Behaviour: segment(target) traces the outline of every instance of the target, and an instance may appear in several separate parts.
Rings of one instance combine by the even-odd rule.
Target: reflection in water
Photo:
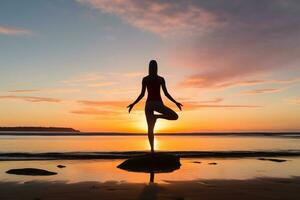
[[[159,190],[160,192],[160,188],[154,181],[155,174],[156,173],[152,172],[150,173],[149,174],[150,178],[149,182],[143,189],[138,199],[141,200],[156,200],[158,196]]]
[[[113,160],[61,160],[39,161],[1,161],[0,170],[0,181],[12,181],[23,182],[35,180],[38,181],[66,181],[70,183],[90,181],[102,182],[102,183],[112,181],[134,183],[143,183],[148,182],[151,174],[147,173],[138,173],[128,172],[116,167],[123,161],[119,159]],[[300,157],[288,157],[290,158],[279,157],[289,161],[280,163],[258,160],[255,158],[233,159],[200,158],[186,159],[181,159],[181,169],[168,173],[155,173],[155,183],[165,183],[171,181],[184,181],[204,179],[236,179],[243,180],[258,177],[277,177],[288,178],[292,176],[300,176],[300,172],[299,168],[300,164]],[[21,176],[9,175],[4,172],[13,168],[38,168],[59,173],[57,175],[49,177],[41,177]],[[61,169],[57,168],[58,163],[67,167]],[[208,165],[212,162],[216,162],[218,165]],[[193,163],[196,161],[202,163]]]
[[[150,174],[150,181],[148,182],[153,183],[154,183],[154,178],[155,174],[156,173],[152,172]]]
[[[150,177],[148,185],[146,185],[139,196],[139,199],[144,200],[153,200],[157,199],[157,195],[160,189],[157,184],[154,183],[155,173],[168,173],[173,172],[180,169],[181,163],[180,164],[180,159],[178,156],[170,154],[162,153],[152,153],[150,154],[146,154],[128,159],[123,162],[119,165],[117,167],[124,170],[129,172],[142,173],[149,173],[149,177]]]

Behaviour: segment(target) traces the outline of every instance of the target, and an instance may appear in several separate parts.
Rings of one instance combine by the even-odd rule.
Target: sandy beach
[[[0,170],[0,200],[47,200],[78,199],[82,200],[91,199],[105,199],[109,200],[128,199],[128,200],[137,199],[153,200],[164,199],[184,200],[191,199],[247,199],[280,199],[295,200],[300,198],[300,176],[298,168],[300,160],[299,157],[285,157],[264,159],[256,158],[181,158],[181,168],[170,173],[155,173],[151,181],[151,173],[137,173],[119,169],[117,167],[124,159],[77,160],[61,160],[1,161]],[[10,174],[4,173],[8,170],[14,168],[34,167],[58,173],[52,176],[27,176]],[[58,167],[60,164],[63,168]]]
[[[247,200],[254,199],[277,199],[296,200],[300,198],[300,177],[293,178],[260,178],[245,180],[206,180],[184,181],[174,181],[164,184],[148,183],[150,184],[134,183],[110,182],[98,183],[100,182],[82,182],[76,183],[54,182],[41,182],[31,181],[23,183],[9,182],[0,182],[0,198],[7,200],[62,200],[60,199],[69,200],[93,200],[100,199],[105,200],[122,199],[127,200],[138,199],[143,200],[150,199],[148,200],[170,199],[179,200],[188,199],[192,200],[205,199],[209,200],[228,199],[236,200],[241,199]]]

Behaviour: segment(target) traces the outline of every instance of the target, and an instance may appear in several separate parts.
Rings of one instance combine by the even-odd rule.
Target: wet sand
[[[293,157],[265,158],[256,157],[244,158],[181,158],[181,168],[170,173],[139,173],[129,172],[116,167],[125,160],[123,159],[69,160],[16,161],[1,161],[0,170],[0,200],[66,200],[70,199],[95,200],[135,199],[146,200],[183,200],[229,199],[233,200],[237,199],[241,200],[256,199],[282,199],[287,200],[300,199],[300,174],[299,170],[300,162],[300,157]],[[46,170],[58,173],[52,176],[28,176],[8,174],[4,172],[13,168],[17,169],[22,168],[37,168]],[[57,166],[65,166],[62,168]]]
[[[238,199],[248,200],[253,199],[281,199],[292,200],[300,199],[300,177],[292,178],[259,178],[244,180],[206,180],[182,181],[173,181],[163,184],[147,183],[106,182],[102,183],[98,182],[82,182],[76,183],[56,182],[46,181],[48,182],[31,181],[22,183],[12,182],[0,182],[0,198],[3,200],[38,200],[70,200],[88,200],[99,199],[103,200],[126,199],[130,200],[135,199],[148,200],[161,199],[168,199],[181,200],[185,199],[194,200],[205,199],[210,200],[225,199],[229,199],[233,200]]]

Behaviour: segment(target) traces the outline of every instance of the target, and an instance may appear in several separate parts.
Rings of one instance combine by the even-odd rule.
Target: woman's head
[[[157,75],[157,64],[156,60],[151,60],[149,64],[149,74],[150,76],[154,76]]]

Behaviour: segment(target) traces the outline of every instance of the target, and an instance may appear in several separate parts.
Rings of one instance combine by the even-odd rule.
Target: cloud
[[[286,84],[296,83],[300,81],[300,78],[291,78],[289,79],[276,80],[272,80],[269,82],[273,83]]]
[[[219,104],[224,101],[224,99],[219,97],[212,99],[208,100],[196,101],[185,101],[183,100],[181,101],[184,106],[184,110],[193,110],[201,108],[259,108],[263,106],[258,105],[253,105],[233,104]],[[98,101],[86,100],[82,100],[80,101],[76,101],[80,104],[85,106],[94,107],[109,108],[120,109],[125,110],[127,105],[128,105],[132,102],[126,101]],[[134,107],[138,110],[143,109],[143,103],[140,103]]]
[[[210,87],[217,88],[224,88],[238,86],[242,86],[255,85],[260,84],[268,82],[264,80],[245,80],[241,81],[239,80],[229,81],[219,82],[218,79],[209,79],[196,75],[194,75],[187,78],[181,82],[179,83],[179,87],[183,87],[202,88],[212,88]]]
[[[260,108],[263,106],[257,105],[253,105],[235,104],[211,104],[198,102],[192,101],[188,101],[190,102],[183,102],[183,109],[186,110],[195,110],[203,108]]]
[[[300,105],[300,97],[296,97],[298,98],[290,99],[289,98],[289,102],[293,104]]]
[[[175,36],[177,40],[168,40],[172,42],[165,47],[166,58],[169,65],[188,68],[193,72],[182,80],[183,87],[218,88],[261,83],[256,77],[278,70],[293,70],[300,61],[300,20],[300,5],[298,0],[275,0],[245,1],[239,0],[235,1],[177,0],[170,1],[160,0],[77,0],[77,2],[87,5],[102,12],[117,16],[127,23],[142,30],[148,31],[167,39],[171,36]]]
[[[69,79],[62,80],[62,83],[70,85],[76,85],[84,83],[88,83],[97,81],[103,77],[99,75],[94,73],[86,73],[88,74],[83,74],[69,78]]]
[[[6,35],[19,36],[25,36],[32,35],[32,32],[29,30],[20,28],[10,27],[4,26],[0,26],[0,34]]]
[[[48,94],[54,94],[61,93],[65,94],[70,93],[76,93],[80,92],[80,89],[76,88],[64,88],[61,87],[57,88],[50,88],[36,89],[19,89],[7,91],[10,93],[31,93]]]
[[[40,93],[49,94],[59,94],[57,93],[66,94],[71,94],[80,92],[80,89],[78,88],[64,88],[61,87],[57,88],[50,88],[40,89],[39,91]]]
[[[86,85],[89,87],[102,87],[114,85],[117,83],[115,82],[107,81],[109,82],[101,82],[93,83]]]
[[[7,92],[14,93],[27,93],[38,92],[38,90],[26,89],[20,89],[16,90],[12,90]]]
[[[220,81],[220,83],[218,79],[208,79],[201,77],[200,78],[198,75],[194,75],[186,78],[178,84],[179,87],[196,88],[213,88],[218,89],[231,87],[242,86],[246,86],[264,84],[272,83],[279,84],[289,84],[296,83],[300,81],[300,78],[280,79],[260,80],[254,80],[256,79],[250,80],[236,80]]]
[[[145,75],[145,72],[130,72],[128,73],[124,73],[123,76],[131,78],[134,77],[141,77]]]
[[[91,115],[99,115],[108,116],[115,115],[119,114],[119,112],[113,111],[104,110],[100,110],[96,108],[90,107],[86,108],[84,108],[77,110],[73,110],[69,112],[74,114]]]
[[[126,106],[130,104],[129,103],[128,101],[120,101],[122,100],[116,101],[103,101],[85,100],[81,100],[77,101],[77,103],[84,107],[77,110],[69,111],[74,114],[94,115],[112,116],[121,114],[121,112],[125,113],[126,111]]]
[[[241,92],[241,94],[250,95],[262,94],[267,93],[276,93],[282,91],[282,89],[280,88],[266,88],[262,89],[257,89],[245,91]]]
[[[224,99],[219,97],[217,98],[216,98],[209,100],[205,100],[199,101],[197,102],[203,104],[206,103],[219,103],[223,101]]]
[[[220,80],[216,79],[206,79],[195,75],[187,78],[178,84],[179,87],[188,88],[210,88],[219,89],[231,87],[244,86],[250,86],[264,84],[290,84],[299,82],[300,80],[299,78],[281,79],[276,79],[264,80],[260,79],[254,80],[256,79],[250,80],[232,80],[221,82],[223,81],[217,82]],[[251,94],[268,93],[272,93],[279,92],[283,89],[273,88],[268,88],[264,89],[253,90],[242,92],[245,94]]]
[[[83,105],[89,107],[99,108],[103,109],[104,108],[110,110],[116,110],[124,112],[127,112],[127,106],[133,101],[121,100],[115,100],[103,101],[85,100],[81,100],[76,102],[81,105]],[[144,102],[142,99],[138,104],[134,106],[134,110],[144,110]]]
[[[118,94],[116,95],[125,94],[136,93],[136,89],[125,89],[121,88],[123,89],[117,88],[111,88],[109,89],[103,89],[97,90],[97,93],[108,95],[113,95]]]
[[[124,21],[129,24],[142,30],[152,32],[161,36],[168,36],[172,35],[196,33],[201,34],[210,30],[221,24],[221,21],[217,20],[215,15],[209,11],[198,6],[195,6],[192,1],[175,1],[153,0],[152,1],[144,0],[77,0],[77,2],[88,5],[103,12],[115,15],[119,17]]]
[[[104,106],[109,107],[124,107],[124,108],[128,105],[129,105],[130,102],[128,101],[101,101],[85,100],[79,100],[81,101],[76,101],[80,104],[82,104],[88,106],[99,106],[106,107]]]
[[[102,75],[104,74],[99,75],[98,73],[92,72],[91,73],[79,74],[81,75],[74,76],[67,79],[61,81],[62,83],[67,85],[68,86],[82,86],[94,88],[99,87],[103,87],[115,85],[118,82],[110,81],[106,81],[107,77],[109,77],[113,75],[113,73],[109,73]]]
[[[0,96],[0,99],[9,99],[18,100],[22,100],[30,102],[43,102],[54,103],[58,103],[62,101],[60,99],[45,97],[26,96],[6,95],[8,96]]]
[[[259,1],[203,1],[199,0],[197,5],[210,12],[214,13],[218,19],[224,21],[224,25],[217,30],[203,35],[196,34],[192,37],[188,37],[170,47],[168,57],[172,65],[181,66],[190,69],[193,73],[185,78],[183,78],[182,84],[186,86],[195,87],[218,88],[239,85],[240,81],[249,80],[257,80],[258,76],[267,74],[282,70],[288,71],[297,68],[300,62],[300,23],[299,19],[300,15],[300,5],[298,1],[289,0],[285,1],[278,0],[270,1],[263,0]]]

